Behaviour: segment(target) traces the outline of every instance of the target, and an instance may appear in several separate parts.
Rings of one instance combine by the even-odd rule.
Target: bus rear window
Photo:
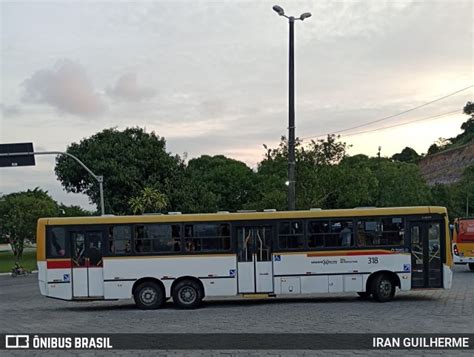
[[[458,239],[457,239],[459,243],[474,243],[474,220],[461,220],[459,222]]]
[[[65,258],[70,257],[69,251],[66,239],[66,235],[65,228],[61,227],[53,227],[49,229],[49,233],[47,236],[47,258]]]

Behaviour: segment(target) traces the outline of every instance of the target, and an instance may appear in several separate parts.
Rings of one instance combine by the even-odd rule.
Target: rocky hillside
[[[465,145],[444,151],[431,155],[425,157],[419,161],[418,165],[428,184],[433,185],[437,183],[444,184],[451,184],[457,182],[460,178],[464,168],[474,164],[474,141],[472,141]]]

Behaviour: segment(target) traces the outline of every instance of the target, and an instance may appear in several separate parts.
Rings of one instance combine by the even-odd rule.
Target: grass
[[[0,273],[10,272],[13,267],[16,260],[11,250],[6,252],[0,252]],[[29,271],[35,270],[37,269],[36,262],[36,250],[31,250],[33,251],[28,250],[23,252],[23,256],[19,262],[19,264]]]

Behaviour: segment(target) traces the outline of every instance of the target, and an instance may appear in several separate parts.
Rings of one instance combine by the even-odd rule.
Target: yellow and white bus
[[[459,218],[455,219],[454,223],[453,234],[453,244],[454,264],[468,264],[470,270],[474,271],[474,218]]]
[[[156,309],[171,297],[179,308],[192,308],[198,306],[204,297],[248,295],[255,296],[267,295],[272,296],[323,293],[354,292],[363,297],[373,296],[376,301],[384,302],[393,299],[397,287],[401,290],[429,288],[450,288],[452,280],[452,257],[446,208],[440,207],[406,207],[402,208],[369,208],[334,210],[314,210],[283,212],[274,211],[203,214],[181,214],[63,218],[46,218],[38,220],[37,243],[38,276],[41,293],[47,297],[68,300],[109,300],[134,298],[136,305],[143,309]]]

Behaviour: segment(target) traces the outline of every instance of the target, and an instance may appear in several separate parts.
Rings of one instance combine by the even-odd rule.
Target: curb
[[[0,273],[0,276],[9,276],[12,274],[9,272],[7,273]],[[33,270],[35,271],[32,271],[28,274],[37,274],[38,272],[38,270]]]

